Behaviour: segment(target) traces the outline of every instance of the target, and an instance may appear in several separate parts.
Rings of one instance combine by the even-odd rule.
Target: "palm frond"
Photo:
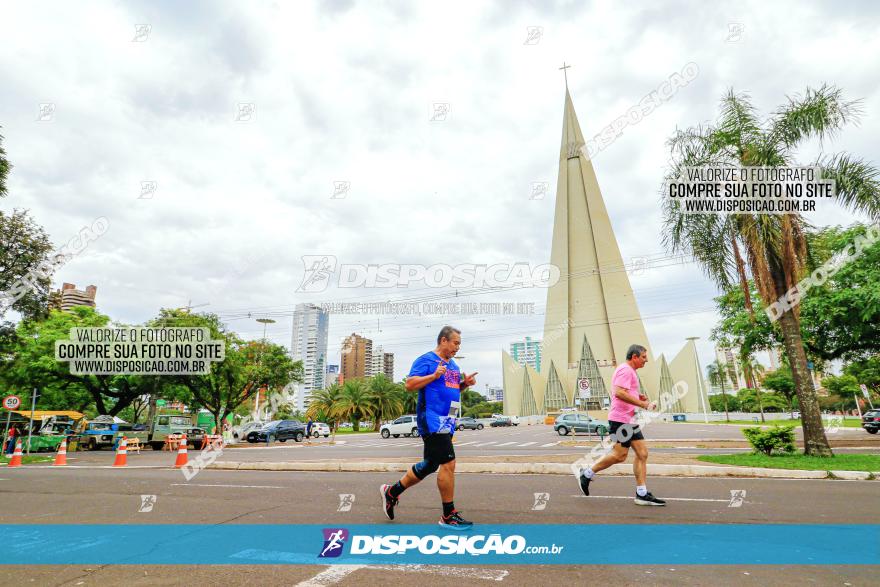
[[[820,168],[820,174],[823,179],[835,180],[835,197],[838,202],[852,211],[866,214],[874,220],[880,219],[880,173],[876,167],[863,160],[844,153],[840,153],[827,157],[821,157],[814,165]]]
[[[770,135],[775,143],[789,149],[807,138],[816,137],[822,140],[835,136],[838,131],[849,122],[857,123],[862,111],[859,101],[843,101],[842,90],[832,85],[823,84],[819,89],[807,88],[804,96],[788,97],[788,104],[778,109],[772,119]]]

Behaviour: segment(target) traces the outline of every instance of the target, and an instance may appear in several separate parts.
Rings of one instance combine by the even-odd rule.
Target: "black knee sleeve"
[[[439,467],[439,463],[425,459],[412,467],[412,472],[418,479],[423,480],[424,478],[437,471]]]

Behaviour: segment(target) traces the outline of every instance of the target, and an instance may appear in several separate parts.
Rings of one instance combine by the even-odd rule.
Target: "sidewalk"
[[[775,469],[710,465],[685,457],[678,458],[687,462],[670,463],[655,462],[668,459],[656,459],[648,464],[648,474],[653,476],[676,477],[736,477],[759,478],[868,480],[876,478],[871,473],[856,471],[834,471]],[[403,472],[413,465],[410,461],[385,459],[348,461],[252,462],[217,461],[207,468],[214,469],[252,471],[256,470],[283,471],[366,472]],[[501,474],[539,474],[572,475],[574,458],[570,455],[543,455],[532,457],[505,457],[489,461],[489,457],[459,458],[456,463],[456,473]],[[630,462],[613,466],[602,473],[613,475],[633,475]]]

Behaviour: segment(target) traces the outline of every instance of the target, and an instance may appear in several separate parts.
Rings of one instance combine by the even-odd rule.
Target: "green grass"
[[[54,462],[54,455],[22,455],[22,463],[27,464],[49,462]],[[0,466],[7,466],[10,459],[10,457],[6,455],[3,455],[0,461]]]
[[[802,424],[800,419],[792,420],[768,420],[762,423],[760,420],[760,415],[757,415],[758,420],[757,425],[762,426],[769,426],[775,423],[788,425],[801,426]],[[849,428],[861,428],[861,419],[855,417],[851,417],[842,421],[841,426]],[[731,419],[729,424],[743,424],[756,425],[754,420]],[[684,422],[690,424],[706,424],[706,422],[698,420]],[[726,424],[729,422],[723,421],[711,421],[707,424]],[[822,420],[828,425],[831,423],[827,420]]]
[[[797,454],[773,456],[746,453],[745,454],[711,455],[701,455],[696,458],[701,461],[719,464],[741,466],[783,469],[822,470],[828,471],[833,470],[865,471],[876,472],[880,471],[880,455],[868,454],[840,454],[826,458]]]
[[[354,432],[351,428],[341,428],[336,431],[336,435],[354,434],[377,433],[371,429],[362,429],[358,432]]]

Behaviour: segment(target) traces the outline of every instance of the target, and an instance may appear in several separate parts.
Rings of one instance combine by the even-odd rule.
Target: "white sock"
[[[647,489],[645,485],[641,485],[637,486],[637,495],[641,497],[643,497],[648,494],[647,493]]]
[[[585,469],[582,469],[582,473],[587,479],[591,479],[593,478],[595,474],[591,467],[589,467]]]

